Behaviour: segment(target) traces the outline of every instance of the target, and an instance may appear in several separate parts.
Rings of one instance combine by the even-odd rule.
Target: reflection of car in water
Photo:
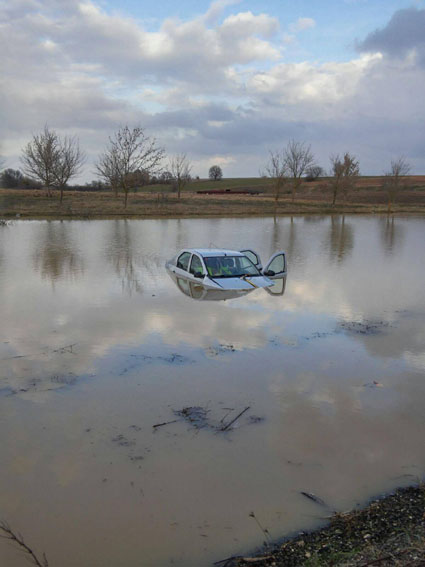
[[[244,296],[257,288],[264,288],[270,295],[283,295],[286,283],[286,262],[285,253],[281,251],[273,255],[263,270],[258,254],[251,250],[240,251],[212,249],[184,249],[165,265],[167,270],[179,289],[186,295],[194,299],[205,300],[222,300]]]
[[[190,281],[185,278],[179,277],[169,271],[170,276],[180,291],[189,297],[196,300],[217,301],[223,301],[229,299],[244,297],[253,291],[254,291],[254,288],[247,290],[230,290],[206,289],[202,284]],[[275,282],[275,285],[271,287],[265,287],[264,290],[269,294],[275,296],[284,294],[286,283],[286,275]]]
[[[166,263],[166,267],[172,274],[196,283],[206,289],[236,291],[248,291],[259,287],[268,288],[274,285],[273,279],[282,279],[286,274],[286,262],[285,253],[281,251],[273,255],[263,269],[258,254],[251,250],[240,251],[217,249],[184,249],[171,260]]]

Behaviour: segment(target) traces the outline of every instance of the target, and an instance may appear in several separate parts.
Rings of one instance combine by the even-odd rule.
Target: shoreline
[[[318,567],[322,566],[347,567],[364,567],[375,564],[380,567],[401,566],[417,567],[425,565],[425,484],[420,482],[416,485],[399,488],[390,493],[371,500],[363,508],[344,513],[336,513],[329,518],[329,524],[310,532],[301,532],[255,552],[251,555],[230,557],[214,563],[215,567],[243,567],[255,565],[257,567]]]
[[[179,200],[175,193],[165,193],[139,192],[130,194],[127,207],[124,207],[122,196],[116,197],[109,192],[66,191],[61,204],[57,195],[49,198],[40,190],[24,190],[0,189],[0,218],[10,220],[16,218],[33,220],[102,219],[123,219],[208,218],[278,216],[364,214],[394,216],[392,215],[425,216],[425,190],[403,194],[389,213],[387,202],[375,192],[355,192],[347,197],[347,202],[338,202],[332,207],[329,195],[313,191],[309,188],[299,194],[294,202],[290,195],[283,195],[276,204],[272,194],[252,195],[243,195],[232,193],[217,195],[208,195],[191,192],[185,192]]]

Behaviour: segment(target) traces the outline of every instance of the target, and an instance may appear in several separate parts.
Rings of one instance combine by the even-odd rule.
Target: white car
[[[244,291],[272,286],[274,285],[273,279],[282,278],[286,275],[286,257],[283,251],[278,252],[271,257],[263,270],[259,256],[254,250],[244,250],[240,251],[220,249],[183,249],[175,257],[166,263],[166,267],[171,273],[202,285],[205,289],[226,290],[237,290]]]

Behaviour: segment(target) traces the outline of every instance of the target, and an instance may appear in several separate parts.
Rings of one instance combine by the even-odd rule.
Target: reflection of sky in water
[[[349,216],[269,219],[219,219],[71,222],[16,222],[0,229],[0,402],[2,514],[45,545],[56,564],[65,565],[63,555],[72,554],[72,540],[80,540],[86,565],[104,564],[105,557],[137,566],[142,548],[151,565],[167,565],[171,557],[180,565],[200,565],[262,543],[247,515],[251,509],[262,516],[274,536],[310,526],[320,512],[298,498],[300,489],[316,493],[337,509],[344,509],[375,493],[423,475],[425,468],[423,404],[425,400],[425,293],[424,219],[393,219]],[[183,294],[165,272],[164,263],[182,247],[214,245],[231,248],[251,247],[259,252],[264,263],[279,248],[287,251],[289,271],[284,295],[274,297],[261,290],[227,301],[194,301]],[[228,437],[190,432],[180,423],[152,434],[152,424],[174,419],[173,409],[202,404],[218,422],[231,407],[235,412],[249,405],[251,415],[266,418],[255,426],[244,420]],[[119,557],[113,543],[117,529],[128,545],[128,551]],[[95,531],[111,544],[95,545],[88,535]],[[0,546],[8,565],[18,565],[15,555]],[[34,527],[31,517],[41,513],[45,521]],[[65,536],[56,544],[56,522]],[[136,490],[143,512],[134,507]],[[105,519],[113,512],[115,525]]]

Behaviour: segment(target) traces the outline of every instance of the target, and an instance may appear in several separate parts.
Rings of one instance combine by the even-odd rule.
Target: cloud
[[[413,9],[397,11],[386,27],[371,34],[358,44],[360,54],[350,60],[319,63],[312,60],[294,62],[285,59],[285,41],[278,18],[270,14],[239,10],[237,0],[221,0],[212,3],[205,13],[186,20],[167,18],[152,31],[130,16],[106,13],[96,2],[69,0],[19,0],[0,6],[0,19],[3,23],[0,38],[0,103],[3,114],[0,136],[8,167],[19,167],[18,153],[29,137],[46,123],[62,132],[78,135],[82,146],[94,160],[110,133],[123,124],[141,124],[172,153],[186,152],[195,161],[194,174],[206,175],[205,164],[217,155],[226,160],[225,175],[257,175],[269,148],[284,145],[289,138],[304,140],[311,144],[324,165],[330,154],[348,150],[357,153],[364,173],[380,173],[390,159],[399,152],[413,160],[413,172],[425,169],[425,161],[420,149],[424,139],[418,124],[424,114],[423,91],[425,84],[423,67],[419,64],[423,43],[413,20],[422,18],[425,10]],[[291,31],[297,33],[315,26],[314,19],[305,17],[292,24]],[[91,179],[89,163],[85,177]]]
[[[226,8],[233,5],[240,4],[242,0],[216,0],[211,3],[209,8],[204,17],[204,20],[207,25],[210,25],[216,22]]]
[[[289,28],[290,33],[295,33],[306,30],[307,29],[315,27],[316,23],[314,19],[305,17],[301,18],[299,18],[296,22],[290,25]]]
[[[392,17],[386,26],[371,33],[362,41],[357,46],[360,51],[373,52],[381,52],[386,54],[391,57],[406,57],[411,51],[415,52],[421,65],[425,65],[425,9],[421,9],[414,7],[398,10]]]

